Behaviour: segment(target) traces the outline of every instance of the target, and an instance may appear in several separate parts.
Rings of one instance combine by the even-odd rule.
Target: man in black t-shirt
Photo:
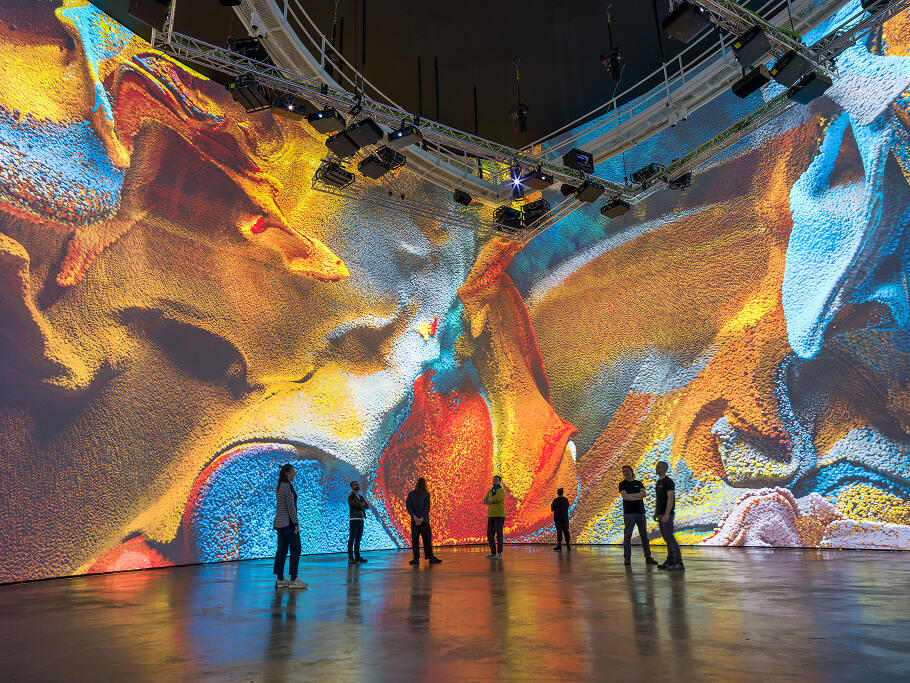
[[[655,485],[656,496],[655,515],[662,537],[667,545],[668,555],[666,562],[657,568],[670,571],[681,571],[685,569],[681,559],[680,548],[674,537],[675,500],[675,482],[667,475],[668,463],[660,460],[656,465],[656,472],[659,478]]]
[[[645,510],[643,500],[648,495],[642,482],[634,479],[634,470],[627,465],[622,467],[623,480],[619,484],[619,491],[623,501],[624,536],[623,541],[624,564],[631,565],[631,537],[637,525],[646,564],[658,564],[651,556],[646,524]]]
[[[564,535],[567,551],[571,552],[569,529],[569,500],[563,495],[564,489],[560,488],[557,491],[557,497],[551,504],[551,510],[554,515],[554,525],[556,529],[557,539],[557,544],[554,548],[554,551],[561,551],[562,538]]]

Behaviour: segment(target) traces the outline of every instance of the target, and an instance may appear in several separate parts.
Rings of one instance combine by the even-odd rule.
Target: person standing
[[[413,560],[408,563],[412,565],[419,565],[419,548],[420,539],[423,538],[424,554],[426,559],[431,563],[442,563],[440,559],[434,556],[432,545],[432,534],[429,520],[430,506],[430,495],[424,478],[420,477],[417,481],[414,490],[409,493],[406,499],[406,508],[411,518],[411,532],[413,556]]]
[[[631,565],[631,537],[637,525],[641,543],[646,565],[658,565],[657,561],[652,558],[648,538],[644,503],[643,501],[647,494],[646,488],[642,482],[634,479],[634,470],[627,465],[622,467],[623,480],[619,484],[619,491],[623,501],[623,509],[624,531],[623,543],[624,565]]]
[[[368,562],[360,553],[360,545],[364,530],[365,512],[370,506],[360,492],[359,482],[353,480],[350,485],[351,491],[348,499],[350,515],[349,536],[347,550],[350,564],[358,564]]]
[[[658,522],[661,534],[667,546],[668,554],[666,562],[657,568],[669,571],[681,571],[685,569],[681,559],[680,548],[674,537],[675,503],[675,483],[667,474],[669,466],[666,461],[659,461],[656,465],[656,472],[659,478],[655,485],[656,493],[655,518]]]
[[[500,476],[496,475],[492,481],[492,488],[485,495],[483,503],[488,506],[488,515],[487,534],[491,552],[486,558],[501,559],[502,555],[504,536],[505,508],[505,495]]]
[[[274,573],[276,577],[275,587],[307,588],[307,584],[298,579],[298,571],[301,546],[297,513],[297,495],[291,483],[296,475],[295,469],[291,464],[286,464],[281,467],[276,488],[276,511],[273,526],[277,533],[278,544],[274,562]],[[285,559],[290,548],[289,573],[291,579],[285,579],[284,572]]]
[[[567,552],[571,552],[569,525],[569,500],[563,495],[564,489],[560,487],[557,491],[557,496],[551,504],[551,510],[554,515],[554,525],[556,530],[557,540],[557,544],[552,550],[561,552],[562,540],[564,536]]]

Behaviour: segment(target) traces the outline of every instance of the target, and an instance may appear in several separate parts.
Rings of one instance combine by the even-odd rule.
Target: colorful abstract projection
[[[604,230],[594,215],[562,223],[520,253],[515,246],[313,192],[308,184],[323,151],[313,132],[265,113],[246,115],[218,85],[154,51],[83,0],[13,0],[0,16],[0,581],[270,555],[274,484],[280,463],[295,464],[305,552],[342,552],[346,542],[348,482],[358,478],[375,507],[363,541],[368,548],[397,548],[410,542],[403,499],[419,475],[430,483],[436,541],[469,544],[485,537],[483,494],[493,474],[502,474],[507,492],[507,540],[533,542],[551,538],[549,503],[560,486],[571,495],[573,533],[583,542],[618,542],[620,466],[630,463],[650,486],[656,460],[669,460],[679,493],[677,524],[688,543],[910,549],[910,348],[908,298],[910,16],[901,16],[841,58],[841,78],[825,97],[715,162],[683,197],[661,194]],[[431,185],[403,177],[415,194],[444,203],[448,197]],[[724,120],[722,100],[702,116]]]

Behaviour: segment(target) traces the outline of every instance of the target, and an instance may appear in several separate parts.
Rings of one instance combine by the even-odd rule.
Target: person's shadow
[[[298,591],[294,589],[277,589],[271,603],[271,624],[267,658],[268,679],[281,679],[291,672],[291,668],[294,664],[294,657],[293,653],[297,626],[297,601]]]
[[[646,657],[657,656],[660,649],[660,640],[658,636],[657,611],[654,590],[654,576],[652,571],[646,571],[642,573],[636,573],[631,566],[626,566],[625,569],[630,601],[632,609],[633,626],[640,657]]]
[[[363,617],[362,602],[359,567],[356,565],[349,565],[347,569],[347,582],[346,609],[347,621],[353,623],[362,623]]]
[[[410,587],[408,620],[409,628],[416,634],[425,634],[430,626],[432,601],[431,588],[432,577],[428,571],[413,571],[410,577]]]

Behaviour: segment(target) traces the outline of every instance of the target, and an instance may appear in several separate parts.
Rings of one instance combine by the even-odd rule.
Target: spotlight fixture
[[[536,191],[541,191],[548,188],[554,184],[554,177],[538,169],[527,173],[521,176],[519,180],[523,186]]]
[[[812,68],[811,63],[795,51],[791,50],[779,58],[770,70],[771,77],[778,83],[783,86],[788,88],[792,86],[806,73]]]
[[[401,148],[413,144],[421,142],[423,138],[421,131],[412,124],[407,124],[403,121],[401,127],[388,133],[388,143],[394,147]]]
[[[521,198],[524,194],[524,187],[522,183],[522,167],[516,164],[510,167],[510,173],[511,193],[514,198]]]
[[[466,192],[457,188],[453,193],[453,200],[456,202],[465,206],[469,206],[472,202],[472,197]]]
[[[668,187],[673,190],[685,190],[691,186],[691,170],[673,179],[668,179],[667,182]]]
[[[515,132],[524,134],[527,133],[527,121],[528,107],[523,103],[521,103],[507,112],[509,116],[515,123]]]
[[[631,209],[630,204],[617,198],[615,198],[603,205],[600,210],[600,213],[604,216],[611,219],[628,213]]]
[[[731,91],[737,96],[745,99],[771,80],[771,74],[765,65],[759,64],[757,67],[752,69],[732,86]]]
[[[622,54],[619,48],[614,48],[600,55],[600,60],[613,81],[618,81],[620,74],[620,67],[619,63],[622,58]]]
[[[763,61],[766,55],[771,48],[771,44],[770,40],[762,28],[755,26],[734,41],[732,45],[735,57],[741,63],[744,68],[749,68]]]
[[[573,195],[577,190],[576,186],[566,183],[561,183],[560,191],[564,197],[565,196]]]
[[[551,209],[549,202],[543,199],[541,199],[525,204],[522,208],[522,218],[525,226],[530,226],[547,215]]]
[[[344,188],[354,183],[355,179],[354,175],[335,162],[323,162],[317,170],[315,176],[316,179],[326,184],[331,185],[339,189]]]
[[[381,128],[373,119],[368,117],[350,126],[347,130],[348,135],[361,147],[369,146],[378,142],[383,139],[383,132]]]
[[[389,172],[389,168],[376,154],[372,154],[358,163],[358,171],[365,176],[374,179],[380,178]]]
[[[563,166],[588,173],[593,173],[594,169],[593,154],[581,150],[575,147],[563,156]]]
[[[832,80],[827,76],[821,73],[811,72],[806,74],[794,85],[787,91],[787,98],[805,105],[808,104],[817,97],[823,94],[826,90],[832,86]]]
[[[587,180],[580,185],[579,185],[574,194],[575,198],[580,201],[586,203],[592,203],[605,193],[605,189],[603,186],[593,181]]]
[[[381,146],[377,149],[376,154],[388,168],[390,171],[394,171],[404,165],[406,161],[406,157],[398,151],[386,146]]]
[[[285,98],[277,98],[273,101],[271,110],[273,114],[285,118],[296,121],[301,121],[307,116],[307,109],[305,105],[299,105],[295,104],[294,98],[289,96]]]
[[[505,231],[511,234],[518,233],[523,227],[522,216],[522,212],[509,206],[501,206],[496,209],[493,214],[493,221],[503,227]]]
[[[340,131],[328,137],[325,143],[326,147],[335,155],[343,159],[354,155],[360,148],[356,141],[345,131]]]
[[[664,166],[657,163],[652,163],[630,175],[632,183],[644,183],[657,175],[664,170]]]
[[[670,36],[685,43],[689,43],[703,30],[711,24],[708,13],[704,9],[689,2],[681,2],[661,23],[662,30]]]
[[[318,132],[326,135],[345,130],[345,119],[335,108],[327,107],[319,111],[314,112],[307,117],[309,124]]]
[[[233,99],[244,107],[247,113],[250,113],[263,110],[271,107],[271,102],[266,96],[263,89],[252,74],[246,74],[229,79],[226,84],[226,87],[231,93]]]

